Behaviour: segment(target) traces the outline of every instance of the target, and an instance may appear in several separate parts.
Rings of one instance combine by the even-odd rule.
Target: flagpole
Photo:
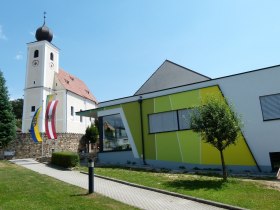
[[[41,148],[42,152],[41,150],[42,154],[41,155],[43,159],[43,146],[44,138],[44,134],[43,134],[41,146]]]
[[[43,129],[44,125],[43,127],[44,123],[44,113],[45,113],[43,108],[43,113],[42,120],[43,118],[42,125],[42,129],[41,127],[42,131],[42,141],[41,145],[42,143],[41,148],[42,151],[41,152],[42,154],[41,155],[43,159],[44,151],[43,153],[43,148],[44,136]],[[42,101],[42,107],[44,107],[44,98]]]

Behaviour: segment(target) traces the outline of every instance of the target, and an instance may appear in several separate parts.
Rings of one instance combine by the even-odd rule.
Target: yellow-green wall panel
[[[128,123],[129,128],[135,143],[138,154],[142,154],[141,147],[142,142],[141,137],[141,128],[140,111],[140,107],[138,102],[132,102],[130,103],[122,104],[122,106],[126,119]]]
[[[217,97],[223,99],[224,99],[224,98],[218,86],[213,86],[209,87],[203,88],[199,90],[200,92],[201,104],[204,104],[207,98],[210,97]]]
[[[200,164],[200,143],[201,145],[200,139],[200,135],[190,130],[186,130],[188,131],[180,131],[178,132],[178,136],[180,143],[183,158],[183,162],[185,163]]]
[[[255,162],[248,148],[242,135],[240,134],[238,139],[237,140],[236,145],[232,145],[225,149],[224,152],[226,164],[233,165],[241,165],[256,166]]]
[[[172,109],[169,96],[164,96],[160,97],[154,98],[154,113],[163,112],[172,110]]]
[[[220,154],[218,150],[216,148],[209,144],[202,141],[201,144],[201,164],[219,165],[221,164]]]
[[[173,161],[177,162],[181,162],[182,160],[181,153],[180,155],[180,150],[177,137],[176,132],[169,132],[167,133],[162,133],[156,134],[156,138],[157,156],[157,160]]]
[[[183,109],[188,108],[192,108],[192,107],[200,105],[200,103],[199,90],[192,90],[194,91],[183,92],[170,95],[170,98],[173,110]]]
[[[143,101],[143,105],[142,103],[143,108],[142,112],[143,116],[143,133],[145,145],[145,155],[146,159],[156,160],[155,139],[155,135],[153,134],[149,134],[149,133],[148,114],[153,113],[154,111],[154,99],[146,99],[144,100]]]

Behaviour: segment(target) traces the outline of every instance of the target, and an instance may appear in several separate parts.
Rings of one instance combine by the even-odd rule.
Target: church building
[[[39,27],[36,32],[36,41],[27,44],[27,61],[24,94],[24,101],[22,125],[22,133],[29,133],[33,116],[38,108],[42,107],[39,115],[37,121],[39,128],[39,132],[45,133],[45,115],[47,107],[47,97],[51,97],[58,101],[56,109],[55,125],[57,133],[72,133],[83,134],[88,126],[93,122],[93,119],[80,116],[77,116],[75,113],[82,110],[93,109],[97,107],[97,100],[83,81],[59,67],[59,49],[51,43],[53,36],[52,32],[46,25],[44,20],[43,26]]]

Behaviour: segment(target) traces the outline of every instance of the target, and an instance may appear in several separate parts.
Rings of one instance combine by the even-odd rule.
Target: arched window
[[[39,50],[35,50],[34,53],[34,58],[40,57],[39,56]]]
[[[54,61],[52,60],[54,59],[53,56],[54,58],[52,51],[50,54],[50,60]]]

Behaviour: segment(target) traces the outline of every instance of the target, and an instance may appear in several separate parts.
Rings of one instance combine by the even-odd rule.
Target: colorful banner
[[[48,102],[46,111],[45,120],[45,128],[48,139],[57,139],[57,137],[55,125],[55,117],[56,109],[58,102],[58,100],[53,100],[53,97],[49,97],[50,95],[47,98],[47,102]]]
[[[39,107],[36,111],[33,117],[31,124],[30,132],[33,140],[35,143],[42,142],[42,139],[40,135],[39,128],[38,120],[42,107]]]

